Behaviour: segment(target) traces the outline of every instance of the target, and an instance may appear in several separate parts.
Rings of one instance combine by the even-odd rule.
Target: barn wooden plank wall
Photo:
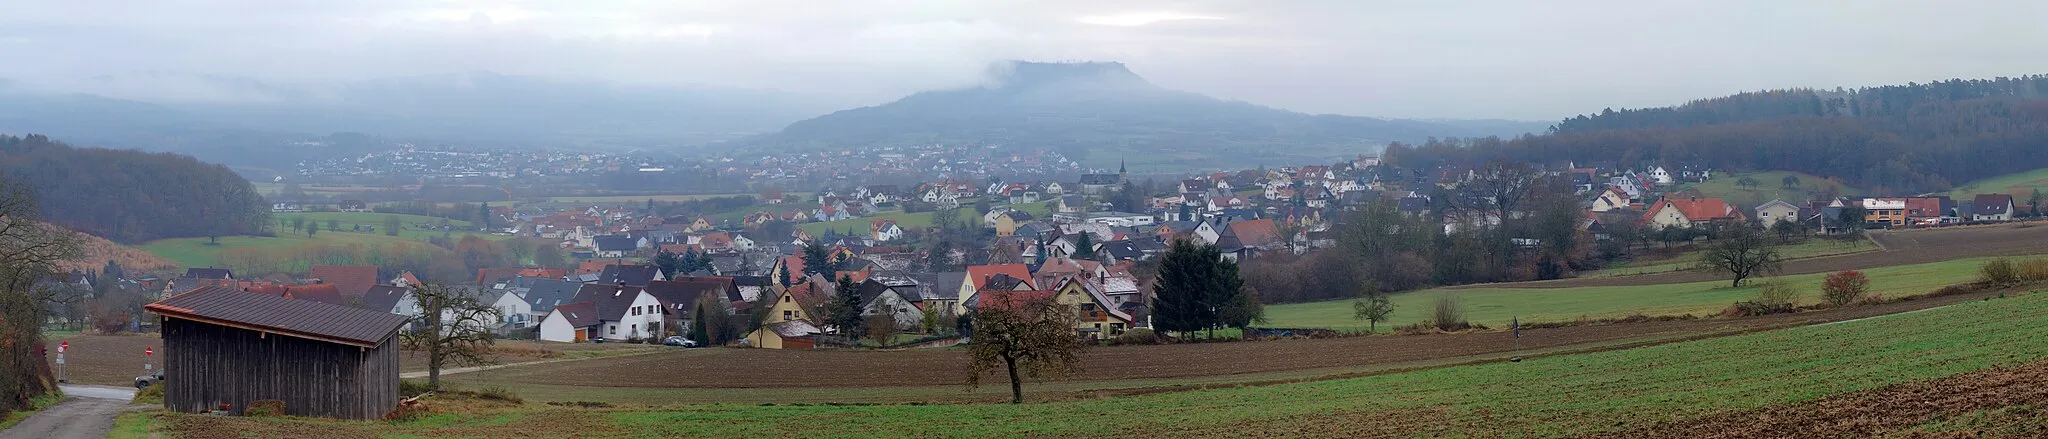
[[[353,419],[379,419],[398,403],[398,349],[394,334],[372,349],[166,317],[161,328],[164,342],[165,406],[168,410],[189,413],[209,411],[223,403],[231,404],[232,414],[241,415],[250,402],[269,399],[282,400],[288,415]]]

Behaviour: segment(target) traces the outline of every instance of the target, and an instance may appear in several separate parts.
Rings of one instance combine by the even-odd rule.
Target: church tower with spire
[[[1124,161],[1121,157],[1119,161],[1119,166],[1118,183],[1119,185],[1123,184],[1127,182],[1127,169]]]

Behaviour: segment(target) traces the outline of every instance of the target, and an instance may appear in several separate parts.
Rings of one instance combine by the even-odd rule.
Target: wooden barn
[[[170,297],[146,306],[147,311],[161,315],[165,382],[164,404],[168,410],[187,413],[206,412],[224,405],[238,416],[253,401],[280,400],[287,415],[352,419],[378,419],[394,408],[399,398],[398,329],[408,320],[404,316],[312,301],[251,293],[227,287],[205,287]]]

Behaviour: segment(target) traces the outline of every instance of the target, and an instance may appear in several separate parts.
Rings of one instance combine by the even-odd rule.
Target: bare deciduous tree
[[[501,310],[483,302],[479,296],[441,284],[429,283],[415,287],[412,292],[422,314],[411,331],[401,332],[401,343],[405,349],[425,352],[429,371],[428,388],[438,389],[442,369],[447,366],[476,366],[492,363],[488,356],[496,338],[492,330],[501,324]]]
[[[39,211],[32,189],[0,176],[0,414],[26,408],[31,399],[51,391],[49,370],[36,350],[44,344],[41,330],[49,305],[60,300],[53,291],[33,289],[37,281],[58,271],[56,263],[76,257],[78,251],[75,236],[68,231],[58,230],[39,222]],[[70,303],[58,303],[70,309]]]
[[[971,387],[977,386],[984,375],[999,367],[1007,371],[1014,403],[1022,403],[1021,382],[1024,377],[1038,378],[1067,375],[1078,371],[1078,353],[1084,348],[1073,328],[1077,314],[1069,307],[1047,300],[1000,304],[985,299],[981,309],[974,314],[974,333],[970,351],[971,362],[966,383]]]
[[[1781,259],[1779,252],[1765,235],[1747,227],[1737,226],[1728,229],[1720,239],[1708,246],[1701,256],[1699,267],[1715,271],[1731,273],[1734,277],[1731,286],[1740,286],[1744,280],[1766,272],[1774,272],[1778,269]]]

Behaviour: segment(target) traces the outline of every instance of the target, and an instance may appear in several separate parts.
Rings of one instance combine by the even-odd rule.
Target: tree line
[[[224,166],[204,163],[185,155],[96,148],[75,148],[42,135],[31,134],[23,137],[0,135],[0,172],[26,185],[41,202],[39,214],[45,221],[119,242],[134,243],[173,237],[218,237],[262,232],[269,223],[269,207],[251,184]]]

